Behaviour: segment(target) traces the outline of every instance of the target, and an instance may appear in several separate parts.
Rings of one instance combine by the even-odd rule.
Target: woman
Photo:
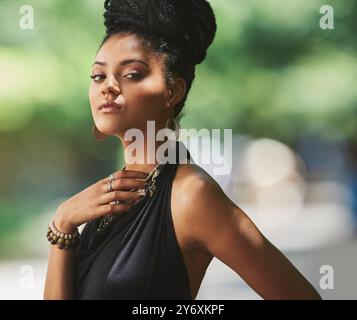
[[[154,162],[149,161],[163,142],[155,141],[153,149],[146,148],[151,142],[147,131],[149,120],[154,121],[156,132],[165,127],[178,131],[178,122],[195,74],[195,66],[203,61],[216,33],[216,20],[211,7],[206,0],[107,0],[104,5],[106,33],[92,68],[92,81],[89,92],[90,103],[95,124],[93,128],[97,139],[102,140],[109,135],[117,136],[121,141],[127,156],[130,144],[125,138],[125,133],[134,127],[143,131],[144,148],[136,151],[144,158],[139,164],[126,161],[126,167],[101,180],[65,201],[58,208],[47,233],[51,247],[44,295],[45,299],[195,299],[205,272],[212,258],[216,257],[237,272],[258,294],[267,299],[320,299],[318,293],[288,260],[267,240],[243,211],[229,199],[215,181],[200,167],[192,163],[182,164],[177,152],[174,165],[155,158]],[[76,228],[85,223],[85,227],[80,236]],[[191,159],[188,151],[183,160]]]

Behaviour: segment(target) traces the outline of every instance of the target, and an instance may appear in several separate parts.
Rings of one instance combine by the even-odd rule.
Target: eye
[[[98,74],[96,75],[91,75],[90,77],[94,82],[98,82],[104,79],[105,76],[103,75]]]
[[[134,72],[132,73],[127,74],[126,78],[127,77],[132,80],[138,80],[142,78],[142,74],[137,72]]]

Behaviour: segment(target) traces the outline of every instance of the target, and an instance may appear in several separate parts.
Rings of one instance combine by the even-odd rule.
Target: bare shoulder
[[[179,222],[179,229],[185,233],[184,240],[190,239],[190,243],[196,245],[189,248],[200,249],[197,251],[216,257],[242,277],[254,290],[264,298],[273,299],[320,299],[318,293],[284,255],[268,241],[248,216],[235,204],[230,200],[212,177],[197,165],[189,164],[177,167],[177,175],[173,181],[172,207]],[[206,263],[210,259],[205,258]]]
[[[173,182],[172,193],[172,207],[176,214],[180,217],[181,229],[185,231],[187,237],[197,245],[206,250],[206,244],[201,240],[206,238],[207,234],[212,232],[212,226],[224,228],[223,224],[226,224],[229,219],[229,210],[226,209],[236,207],[235,204],[229,199],[214,178],[202,168],[195,164],[180,164],[177,169],[176,175]]]
[[[206,201],[213,196],[216,197],[226,197],[223,191],[219,185],[209,173],[199,166],[195,164],[180,164],[177,169],[176,175],[173,183],[173,187],[175,195],[175,199],[180,203],[180,205],[186,209],[189,207],[195,206],[204,201]]]
[[[204,186],[208,187],[209,186],[216,187],[220,188],[217,182],[202,168],[196,164],[180,164],[177,169],[175,178],[174,183],[177,189],[182,191],[186,189],[187,192],[186,187],[190,186],[190,189],[194,189],[197,191]],[[190,190],[193,191],[195,190]]]

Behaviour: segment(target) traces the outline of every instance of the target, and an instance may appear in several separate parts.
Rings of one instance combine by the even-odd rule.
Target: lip
[[[98,110],[103,112],[106,113],[117,112],[122,109],[122,106],[119,104],[113,101],[105,101],[105,102],[101,104],[98,108]]]
[[[102,108],[100,111],[100,112],[105,113],[116,113],[120,112],[120,109],[113,107],[104,107],[106,108]]]

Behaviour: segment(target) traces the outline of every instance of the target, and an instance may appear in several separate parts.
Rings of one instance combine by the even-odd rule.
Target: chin
[[[116,135],[122,131],[121,125],[120,127],[117,122],[115,123],[110,124],[110,123],[102,121],[97,121],[99,122],[95,122],[98,129],[98,130],[107,135]]]

